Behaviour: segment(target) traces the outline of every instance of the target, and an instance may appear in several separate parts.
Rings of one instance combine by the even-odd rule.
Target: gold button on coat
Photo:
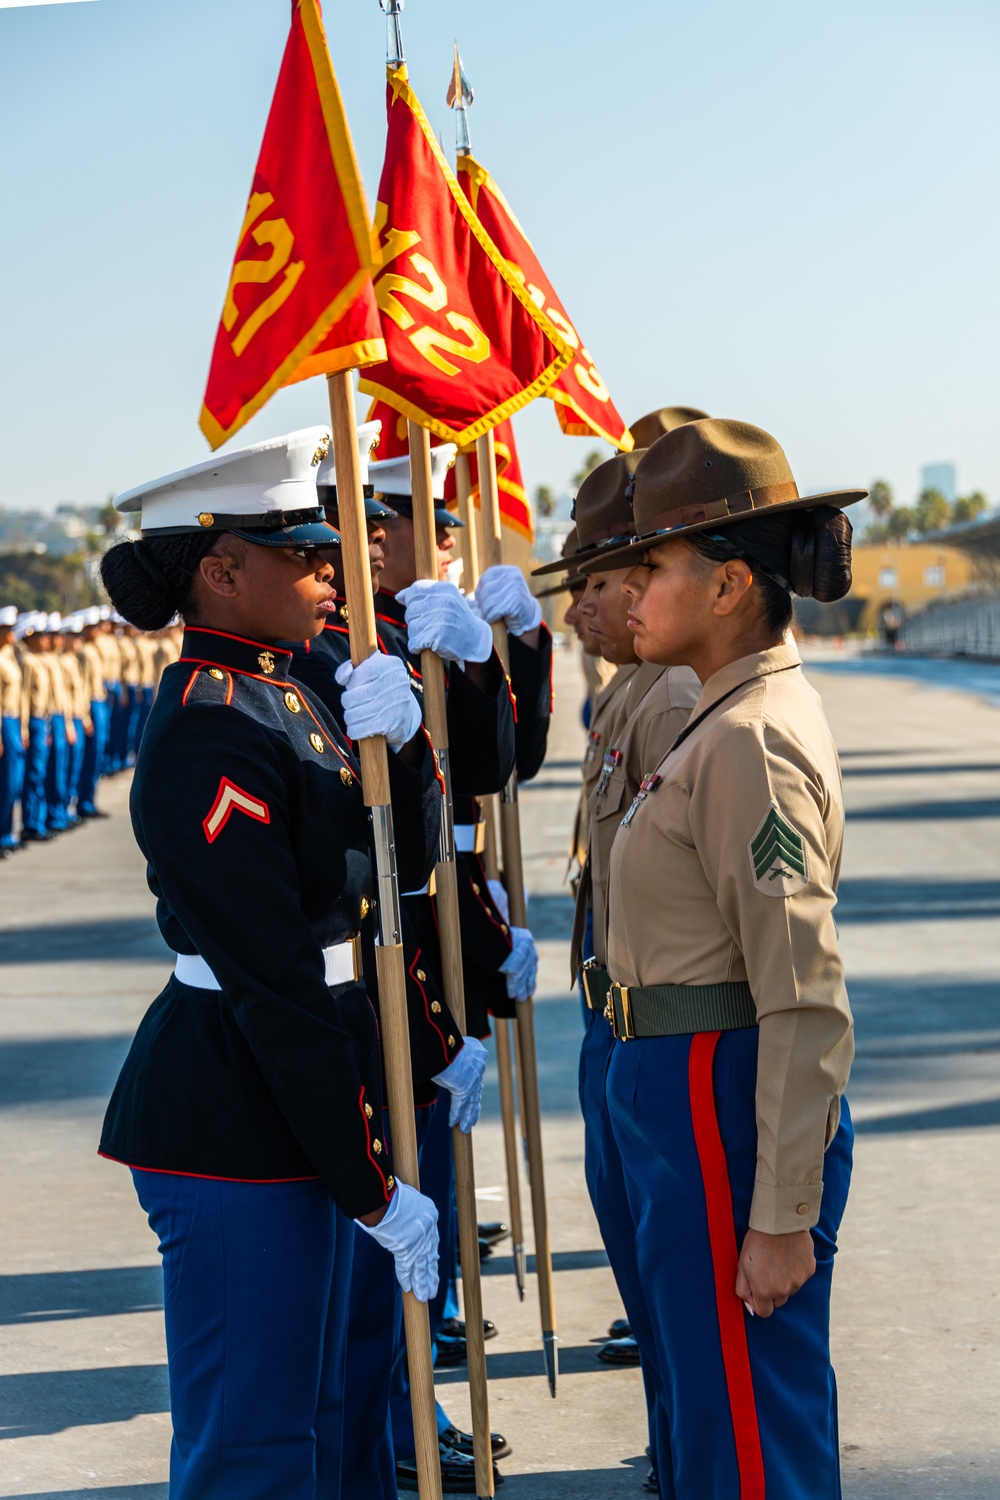
[[[284,701],[287,708],[290,712],[298,714],[301,708],[301,704],[297,695],[291,691],[287,691],[284,696]]]
[[[365,1115],[369,1119],[371,1119],[373,1115],[373,1110],[371,1105],[366,1102],[364,1106]]]
[[[310,743],[315,751],[320,754],[324,752],[325,748],[325,743],[323,739],[319,734],[314,732],[310,736]]]
[[[371,905],[367,897],[362,897],[360,903],[360,915],[361,919],[365,919],[371,909]]]
[[[418,981],[422,983],[425,982],[427,977],[425,971],[418,968],[416,971],[416,977]]]
[[[441,1012],[442,1008],[440,1002],[436,1001],[432,1001],[431,1006],[432,1013],[437,1014]]]
[[[209,675],[215,679],[220,680],[224,679],[225,674],[220,668],[211,667],[209,670]]]
[[[382,1143],[378,1138],[374,1138],[372,1143],[374,1152],[378,1155],[382,1153]]]
[[[394,1177],[390,1174],[386,1180],[386,1186],[390,1192],[394,1189],[395,1185],[395,1181]]]
[[[349,786],[353,784],[354,778],[350,770],[346,766],[340,768],[340,779],[345,786]]]
[[[472,886],[473,891],[476,896],[480,896],[480,885],[473,881]]]
[[[447,1039],[449,1046],[454,1046],[456,1042],[454,1035],[449,1035]]]

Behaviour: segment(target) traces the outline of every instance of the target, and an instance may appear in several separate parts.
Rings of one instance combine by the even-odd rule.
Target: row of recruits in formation
[[[545,757],[552,643],[519,571],[489,568],[470,597],[445,581],[456,518],[438,509],[439,581],[416,582],[408,461],[371,464],[366,502],[380,652],[352,669],[340,577],[336,484],[326,429],[315,428],[203,463],[118,497],[143,534],[105,555],[103,581],[120,616],[146,632],[184,618],[181,659],[167,669],[146,727],[133,783],[131,816],[176,969],[142,1021],[106,1112],[101,1153],[128,1166],[162,1252],[172,1418],[171,1499],[379,1500],[416,1485],[398,1288],[427,1301],[440,1334],[455,1260],[449,1123],[469,1131],[478,1119],[490,1015],[510,1015],[533,990],[537,960],[530,932],[509,927],[503,887],[485,879],[477,798],[535,774]],[[587,999],[580,1071],[588,1184],[643,1368],[653,1469],[646,1486],[670,1500],[832,1500],[840,1494],[835,1389],[828,1339],[832,1261],[851,1170],[851,1124],[843,1094],[854,1048],[833,916],[844,812],[836,751],[790,634],[793,594],[833,601],[850,588],[851,529],[843,511],[863,490],[801,498],[779,443],[757,427],[668,407],[635,424],[636,452],[607,461],[584,481],[560,573],[583,646],[620,669],[594,705],[587,745],[573,965]],[[387,739],[404,915],[410,1034],[423,1192],[395,1177],[380,1055],[368,827],[359,781],[356,741],[378,733]],[[430,874],[437,852],[441,794],[422,721],[419,652],[429,647],[446,660],[469,1025],[462,1037],[443,998]],[[438,1409],[445,1491],[475,1493],[470,1440]],[[491,622],[511,631],[510,685],[492,648]],[[434,449],[436,499],[453,449]]]
[[[181,630],[175,626],[149,636],[140,632],[106,606],[96,606],[67,615],[34,611],[22,612],[10,606],[0,606],[0,860],[35,842],[45,842],[87,820],[104,816],[95,803],[99,780],[132,767],[162,672],[179,655]]]

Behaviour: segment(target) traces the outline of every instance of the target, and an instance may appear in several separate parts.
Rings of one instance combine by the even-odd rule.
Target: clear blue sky
[[[1000,10],[995,0],[701,0],[696,6],[671,0],[409,0],[403,18],[412,82],[451,153],[454,123],[444,103],[454,36],[478,96],[471,115],[474,147],[505,189],[628,421],[657,404],[684,403],[762,424],[783,441],[803,490],[887,477],[905,502],[913,498],[922,462],[956,460],[961,490],[978,487],[1000,502],[997,404],[1000,96],[995,83]],[[289,0],[97,0],[0,10],[0,440],[0,506],[102,501],[109,493],[208,456],[196,425],[215,328],[287,29]],[[376,0],[326,0],[326,26],[372,206],[384,143],[384,23]],[[538,401],[516,421],[528,484],[565,485],[589,444],[560,436],[550,403]],[[246,429],[246,441],[325,419],[325,387],[317,380],[278,395]]]

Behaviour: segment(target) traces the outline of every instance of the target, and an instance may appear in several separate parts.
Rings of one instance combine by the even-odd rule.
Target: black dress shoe
[[[91,809],[80,809],[78,815],[81,820],[105,819],[110,817],[110,814],[97,808]]]
[[[597,1357],[604,1362],[616,1366],[637,1366],[640,1362],[638,1346],[634,1338],[630,1336],[610,1341],[605,1344],[598,1350]]]
[[[46,842],[51,841],[53,835],[47,831],[39,831],[29,828],[23,828],[21,834],[21,841],[22,845],[32,842]]]
[[[480,1237],[478,1241],[479,1253],[479,1257],[481,1263],[490,1257],[493,1253],[493,1247],[485,1240]]]
[[[440,1434],[440,1441],[456,1452],[469,1456],[474,1456],[474,1434],[463,1432],[453,1426],[450,1426]],[[494,1461],[511,1455],[512,1449],[506,1437],[499,1433],[491,1432],[490,1436],[492,1457]]]
[[[631,1328],[629,1320],[623,1317],[615,1319],[608,1329],[608,1338],[615,1339],[631,1336]]]
[[[477,1494],[474,1459],[459,1453],[440,1442],[440,1458],[442,1489],[443,1494]],[[397,1460],[395,1465],[397,1489],[410,1492],[418,1490],[418,1473],[415,1459]],[[503,1476],[494,1465],[493,1478],[495,1487],[503,1483]]]
[[[452,1317],[443,1321],[440,1328],[440,1334],[448,1337],[465,1339],[466,1326],[464,1320]],[[485,1341],[494,1338],[497,1334],[497,1329],[495,1324],[491,1319],[483,1318],[484,1337]]]
[[[510,1232],[508,1226],[504,1223],[498,1221],[478,1224],[478,1237],[492,1246],[508,1236]]]
[[[457,1367],[467,1363],[467,1348],[465,1338],[457,1338],[439,1334],[436,1343],[435,1367],[440,1369]]]

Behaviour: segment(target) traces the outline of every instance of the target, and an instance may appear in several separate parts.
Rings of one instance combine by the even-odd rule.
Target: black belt
[[[592,958],[584,962],[581,968],[581,978],[585,1002],[590,1009],[602,1012],[606,1010],[611,980],[607,969],[599,965],[595,959]]]
[[[756,1009],[748,982],[728,982],[706,985],[677,985],[627,986],[611,981],[603,1014],[620,1040],[748,1028],[758,1026]]]

